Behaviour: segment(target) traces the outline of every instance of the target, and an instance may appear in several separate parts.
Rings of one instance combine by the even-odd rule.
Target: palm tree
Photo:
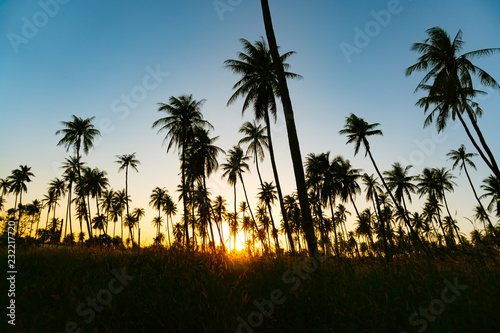
[[[138,172],[137,166],[141,163],[140,162],[137,158],[136,160],[135,151],[133,154],[129,154],[119,155],[115,156],[119,159],[118,160],[114,162],[120,164],[119,171],[125,169],[125,192],[128,198],[128,173],[129,167]],[[129,214],[129,205],[127,201],[126,209],[126,213]]]
[[[225,66],[233,71],[233,73],[242,75],[242,77],[232,88],[236,90],[228,101],[228,105],[234,102],[240,97],[246,98],[243,105],[242,114],[253,103],[255,114],[255,119],[259,120],[264,119],[266,127],[269,152],[275,180],[282,213],[285,218],[284,222],[290,240],[292,239],[288,225],[288,221],[284,213],[283,198],[276,165],[271,134],[269,111],[276,121],[277,110],[275,97],[279,97],[276,69],[270,52],[263,38],[253,44],[245,39],[240,39],[244,52],[238,52],[239,61],[230,59],[225,61]],[[280,61],[283,62],[295,52],[291,51],[280,56]],[[301,76],[290,72],[285,72],[286,78],[301,78]],[[284,67],[289,68],[288,64],[284,63]]]
[[[6,179],[0,179],[0,198],[3,199],[3,198],[6,194],[10,192],[10,190],[12,183],[11,184],[12,179],[9,177],[4,178]]]
[[[167,190],[163,188],[157,187],[155,188],[154,188],[151,195],[150,196],[151,201],[150,199],[149,205],[154,207],[158,212],[158,220],[161,220],[161,210],[165,205]],[[157,233],[161,232],[160,231],[159,228]]]
[[[57,146],[65,146],[67,152],[71,148],[73,148],[76,154],[76,161],[80,161],[80,151],[83,147],[83,151],[86,155],[93,146],[93,141],[97,136],[101,135],[99,130],[95,128],[92,122],[95,117],[83,119],[72,114],[72,121],[63,121],[60,123],[66,127],[55,132],[56,135],[63,134],[63,138],[58,142]],[[89,235],[91,235],[90,219],[88,215],[84,199],[82,201],[83,212],[86,220]],[[77,163],[78,182],[81,183],[81,164]]]
[[[66,235],[66,228],[69,223],[70,233],[72,235],[71,211],[72,193],[73,185],[77,180],[78,170],[83,164],[75,157],[67,157],[65,161],[62,166],[63,170],[63,176],[62,174],[63,179],[67,185],[68,196],[66,216],[66,221],[64,234]],[[80,219],[80,228],[82,223]]]
[[[317,252],[317,246],[312,217],[309,204],[302,159],[300,149],[294,118],[294,114],[286,80],[287,75],[285,71],[288,67],[283,62],[279,54],[278,48],[274,32],[268,1],[266,0],[261,0],[261,3],[265,28],[268,42],[277,77],[277,90],[282,101],[286,125],[290,151],[293,164],[297,190],[303,219],[302,221],[308,245],[309,255],[314,256]]]
[[[158,111],[167,113],[167,116],[159,119],[153,123],[152,128],[160,127],[159,132],[165,131],[166,135],[163,143],[168,141],[167,152],[175,145],[180,150],[181,158],[181,174],[182,188],[186,188],[186,177],[185,172],[187,152],[188,145],[193,141],[194,133],[195,128],[204,127],[212,128],[211,124],[202,118],[201,107],[205,100],[198,101],[193,99],[192,95],[183,95],[178,98],[174,96],[170,97],[169,104],[159,103],[160,107]],[[186,247],[189,247],[189,231],[188,233],[189,220],[186,192],[182,192],[183,203],[184,207],[184,220]]]
[[[264,204],[268,207],[272,230],[273,237],[275,242],[276,251],[279,253],[280,249],[278,237],[278,231],[277,231],[271,209],[272,205],[277,198],[276,193],[276,187],[270,182],[264,182],[261,190],[258,194],[258,196],[260,203]]]
[[[233,217],[236,218],[237,216],[237,209],[236,190],[237,180],[239,179],[242,184],[246,201],[250,211],[254,225],[254,227],[258,232],[258,228],[250,206],[245,186],[242,175],[245,171],[249,171],[249,167],[246,161],[250,158],[244,155],[242,148],[238,146],[235,146],[227,152],[227,162],[221,165],[224,172],[222,177],[228,177],[228,184],[233,186],[234,196],[234,213]]]
[[[169,243],[169,246],[171,246],[170,233],[170,229],[168,221],[170,217],[170,224],[173,225],[172,216],[177,214],[177,208],[171,196],[167,193],[166,193],[164,197],[164,204],[163,208],[167,217],[167,225],[166,227],[167,231],[167,235]]]
[[[163,219],[159,216],[155,216],[152,221],[152,225],[156,227],[157,232],[156,233],[156,237],[158,237],[160,235],[161,231],[161,226],[163,222]]]
[[[110,222],[110,215],[112,215],[114,203],[115,195],[115,193],[113,189],[107,189],[102,192],[102,193],[100,201],[100,206],[103,212],[105,212],[106,216],[106,221]],[[109,223],[106,223],[106,228],[104,232],[107,234],[107,228]],[[113,219],[114,221],[114,217],[113,215]]]
[[[50,182],[48,191],[52,191],[55,197],[55,199],[57,202],[59,198],[64,195],[65,192],[67,188],[67,186],[64,180],[59,178],[56,178]],[[55,220],[56,210],[56,205],[54,205],[53,217]],[[63,226],[61,222],[61,230],[60,228],[59,233],[61,236]]]
[[[369,124],[364,120],[351,113],[351,115],[346,118],[346,124],[344,128],[338,132],[341,134],[346,134],[348,138],[347,143],[355,143],[355,149],[354,154],[356,156],[362,143],[366,151],[365,156],[368,154],[373,165],[387,192],[391,198],[398,211],[401,211],[402,209],[394,197],[377,166],[371,153],[369,143],[367,139],[368,136],[377,135],[383,135],[382,131],[375,128],[381,125],[378,123]],[[413,228],[408,218],[403,213],[405,222],[411,233],[415,241],[419,243],[422,248],[426,249],[420,238]],[[385,235],[384,228],[382,225],[383,236]]]
[[[31,168],[26,165],[20,165],[18,169],[13,170],[9,177],[11,186],[10,188],[10,192],[15,194],[15,204],[14,209],[17,209],[17,199],[19,195],[19,205],[22,205],[22,196],[23,192],[27,192],[27,187],[26,183],[31,182],[31,177],[34,177],[34,175],[31,171]],[[19,233],[19,226],[21,218],[22,212],[20,208],[16,225],[16,238]]]
[[[223,248],[223,251],[225,251],[224,238],[222,228],[222,222],[224,219],[226,215],[226,200],[220,195],[219,195],[215,198],[212,213],[214,215],[214,219],[219,235],[221,247]],[[219,226],[220,223],[220,228]]]
[[[84,181],[84,187],[88,199],[88,201],[90,197],[95,198],[96,202],[96,207],[97,215],[100,215],[99,204],[99,199],[106,188],[109,184],[109,179],[105,176],[107,175],[106,171],[102,171],[97,168],[92,169],[88,168],[84,168],[84,174],[82,178]],[[88,213],[90,216],[90,200],[87,205],[88,207]],[[89,235],[92,237],[92,234]]]
[[[259,160],[262,162],[264,159],[264,148],[269,148],[267,137],[265,133],[266,127],[263,127],[254,120],[253,123],[249,122],[245,122],[239,130],[239,132],[244,134],[245,136],[239,141],[238,145],[244,144],[248,144],[246,155],[250,155],[254,157],[254,161],[261,186],[261,189],[263,183],[259,167]]]
[[[491,175],[483,180],[483,185],[480,186],[486,193],[480,197],[483,198],[491,197],[491,200],[488,206],[488,210],[491,212],[496,204],[496,215],[500,217],[500,182],[498,177]]]
[[[140,248],[140,227],[139,227],[141,219],[145,216],[145,210],[142,208],[135,208],[132,213],[132,214],[135,219],[137,224],[138,236],[138,245]]]
[[[47,216],[45,229],[46,228],[48,227],[49,218],[49,215],[53,206],[55,210],[55,205],[57,205],[57,198],[54,192],[49,190],[42,200],[43,204],[43,208],[47,208]]]
[[[367,201],[371,200],[373,204],[374,210],[377,214],[379,223],[381,227],[382,235],[384,246],[384,251],[388,260],[392,260],[391,254],[389,250],[387,240],[387,236],[385,231],[390,229],[390,219],[385,220],[380,207],[380,203],[378,193],[382,191],[382,190],[376,179],[374,175],[369,175],[366,173],[362,175],[362,179],[366,187],[366,199]]]
[[[470,159],[478,154],[472,153],[467,153],[464,145],[463,144],[456,150],[451,150],[447,155],[449,160],[451,160],[454,162],[452,168],[455,169],[458,165],[461,172],[462,168],[465,171],[466,175],[475,197],[483,211],[486,211],[474,187],[467,169],[467,165],[471,167],[476,170],[476,167],[472,160]],[[489,218],[488,214],[486,214],[486,219],[491,228],[492,224]]]
[[[209,226],[210,232],[213,242],[213,248],[215,251],[215,242],[210,214],[210,206],[206,184],[206,179],[214,172],[218,169],[219,165],[217,159],[218,153],[224,153],[224,150],[214,144],[219,137],[209,138],[209,130],[201,128],[196,128],[193,143],[190,148],[190,163],[191,169],[194,169],[195,174],[201,178],[201,188],[202,200],[201,213],[206,219]]]
[[[117,214],[120,218],[121,232],[121,238],[123,241],[123,210],[124,212],[126,206],[129,199],[125,192],[125,189],[115,192],[114,210],[115,210]]]
[[[408,197],[409,202],[412,203],[411,193],[415,193],[416,187],[412,182],[414,177],[408,175],[409,171],[412,167],[411,165],[404,167],[398,162],[397,162],[392,165],[392,170],[384,172],[385,179],[390,190],[394,192],[394,196],[399,203],[403,202],[403,205],[406,215],[408,211],[405,199],[405,196]]]
[[[452,42],[447,32],[437,26],[426,30],[429,37],[422,43],[414,43],[411,49],[422,54],[417,63],[406,69],[407,77],[416,71],[425,71],[429,70],[415,90],[428,90],[428,96],[421,99],[417,104],[427,111],[430,104],[436,105],[435,109],[430,113],[423,126],[429,125],[433,120],[433,116],[437,113],[437,126],[438,132],[443,130],[449,117],[453,120],[458,117],[472,143],[488,166],[499,179],[500,171],[494,157],[485,141],[484,137],[477,124],[477,117],[481,115],[481,110],[476,108],[476,113],[468,99],[482,92],[474,90],[472,77],[476,76],[482,85],[495,88],[500,88],[499,84],[484,70],[472,64],[471,59],[475,57],[489,55],[498,52],[500,48],[494,48],[484,49],[458,54],[463,48],[462,32],[460,29]],[[467,114],[480,141],[482,148],[477,144],[462,116],[463,111]],[[433,80],[432,85],[426,85],[429,80]]]
[[[416,177],[417,182],[417,192],[421,197],[426,194],[428,197],[428,204],[433,207],[432,211],[437,215],[437,219],[444,237],[447,245],[451,245],[448,241],[444,227],[442,223],[439,206],[439,201],[442,200],[443,189],[437,177],[437,169],[424,168],[422,171],[422,174]]]
[[[324,248],[326,244],[330,243],[327,233],[323,216],[322,205],[329,200],[333,217],[333,204],[332,200],[337,191],[333,183],[334,177],[328,177],[331,175],[330,170],[329,152],[317,155],[312,153],[308,154],[305,162],[306,172],[306,185],[310,190],[310,201],[312,209],[319,223],[319,229],[322,243]],[[335,240],[335,250],[337,255],[339,254],[338,250],[337,235],[335,226],[333,224]]]

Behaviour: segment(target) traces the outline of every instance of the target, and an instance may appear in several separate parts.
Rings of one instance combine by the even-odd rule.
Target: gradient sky
[[[132,200],[131,208],[144,207],[147,215],[142,222],[142,241],[151,241],[155,230],[150,224],[155,213],[148,207],[149,197],[154,186],[166,187],[171,195],[178,196],[174,189],[180,181],[178,156],[174,150],[167,154],[160,135],[150,125],[163,114],[157,112],[159,102],[168,102],[169,97],[190,94],[196,99],[206,99],[202,112],[215,128],[213,135],[221,136],[217,144],[227,151],[241,139],[238,130],[243,122],[252,119],[252,109],[241,116],[241,101],[226,107],[233,85],[239,78],[223,67],[224,60],[236,58],[236,53],[241,50],[240,37],[254,41],[265,35],[259,1],[252,0],[119,1],[60,1],[56,7],[53,0],[31,1],[0,1],[0,178],[6,177],[21,164],[29,165],[36,176],[28,186],[23,202],[42,198],[50,181],[61,174],[59,167],[68,153],[56,144],[60,138],[54,134],[72,114],[82,117],[95,116],[95,124],[103,133],[95,148],[83,159],[87,164],[107,171],[111,187],[118,190],[124,187],[124,173],[119,173],[115,155],[135,153],[141,162],[139,173],[129,172],[129,190]],[[423,129],[424,113],[414,105],[419,96],[414,90],[423,73],[406,78],[403,70],[417,61],[418,55],[410,50],[411,44],[426,39],[425,29],[440,25],[453,36],[462,28],[466,51],[500,46],[500,2],[481,0],[324,1],[269,0],[276,36],[282,52],[293,50],[298,53],[290,58],[291,71],[301,74],[305,79],[289,82],[303,158],[309,153],[331,152],[332,157],[339,154],[351,160],[353,165],[371,174],[375,171],[363,153],[353,157],[353,150],[338,133],[351,111],[371,123],[379,122],[385,136],[371,139],[373,154],[382,170],[387,170],[396,161],[413,164],[412,174],[417,174],[425,167],[452,167],[445,154],[464,142],[469,151],[474,151],[462,128],[452,124],[437,138],[434,126]],[[290,194],[295,187],[284,122],[281,113],[272,131],[284,194]],[[475,201],[465,176],[456,173],[458,185],[448,200],[461,230],[468,233],[473,227],[463,216],[471,217]],[[495,155],[499,157],[498,134],[500,94],[487,88],[489,95],[479,100],[485,113],[479,123]],[[232,190],[218,173],[212,176],[208,184],[213,195],[222,194],[232,203]],[[500,81],[500,55],[475,60],[477,64]],[[255,208],[258,179],[253,167],[245,177],[251,202]],[[477,185],[490,174],[483,162],[476,158],[477,172],[472,172],[472,179]],[[269,158],[263,165],[263,180],[273,181]],[[346,56],[341,45],[358,46],[357,52]],[[371,36],[368,40],[356,40],[357,31],[367,30]],[[366,206],[364,194],[357,199],[361,208]],[[226,5],[225,11],[216,10],[214,3]],[[375,24],[374,13],[379,13],[382,24]],[[415,200],[410,210],[420,210],[419,202]],[[383,16],[380,11],[392,10],[390,17]],[[13,204],[13,196],[7,196],[7,207]],[[242,189],[238,187],[238,201],[243,200]],[[65,204],[58,208],[62,218]],[[149,73],[157,71],[156,79]],[[355,212],[349,203],[348,210]]]

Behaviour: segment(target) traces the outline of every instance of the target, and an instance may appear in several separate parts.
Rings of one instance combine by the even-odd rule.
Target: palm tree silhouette
[[[153,123],[152,128],[160,127],[159,132],[166,132],[164,143],[168,141],[167,152],[175,145],[180,151],[181,157],[181,187],[186,190],[186,161],[188,145],[193,141],[194,133],[195,128],[204,127],[212,128],[212,126],[208,121],[204,120],[201,112],[201,108],[205,100],[198,101],[193,99],[192,95],[183,95],[179,97],[170,97],[169,104],[159,103],[160,106],[158,111],[167,113],[167,116],[159,119]],[[189,217],[187,205],[187,199],[186,192],[182,191],[182,195],[184,210],[184,220],[186,247],[189,247],[189,233],[188,229],[189,223]]]
[[[292,105],[287,85],[285,71],[287,67],[282,61],[279,53],[271,18],[268,1],[266,0],[261,0],[261,4],[265,28],[272,58],[275,68],[277,79],[277,90],[281,99],[285,116],[289,145],[294,171],[298,195],[303,219],[302,221],[308,245],[309,255],[312,256],[316,254],[317,250],[316,240],[311,212],[308,200],[308,196],[300,148],[296,130]]]
[[[158,216],[153,219],[153,223],[157,228],[157,237],[159,234],[162,221],[161,212],[161,208],[165,207],[167,191],[163,188],[157,187],[155,188],[154,188],[151,195],[150,196],[151,201],[150,199],[149,205],[154,207],[154,208],[158,210]]]
[[[242,184],[246,201],[251,215],[254,223],[254,227],[258,232],[258,228],[250,206],[244,182],[242,175],[245,171],[249,171],[249,167],[246,161],[250,158],[244,155],[242,148],[238,146],[235,146],[226,153],[227,157],[227,163],[222,164],[221,166],[224,171],[222,178],[227,177],[228,184],[233,186],[234,196],[234,213],[233,218],[237,218],[237,203],[236,190],[237,180],[239,179]],[[263,242],[263,239],[260,241]]]
[[[471,180],[468,172],[467,165],[476,170],[476,167],[471,158],[478,154],[472,153],[467,153],[464,145],[463,144],[456,150],[451,150],[447,155],[449,160],[453,161],[452,170],[459,166],[459,171],[464,170],[468,180],[473,192],[474,196],[478,202],[479,206],[481,207],[482,211],[486,212],[486,211],[479,197],[478,196],[473,184]],[[485,214],[486,221],[492,230],[495,230],[488,215],[489,214]]]
[[[84,154],[88,154],[89,150],[93,147],[93,141],[97,136],[101,135],[99,130],[95,128],[92,122],[95,117],[83,119],[72,114],[72,121],[63,121],[60,123],[66,127],[55,132],[56,135],[63,134],[63,138],[56,144],[59,146],[65,146],[67,152],[71,148],[73,148],[76,154],[76,161],[80,161],[80,152],[83,147]],[[85,200],[82,199],[81,202],[85,219],[86,219],[87,227],[90,237],[91,233],[90,220],[86,207]],[[81,183],[81,164],[77,163],[78,182]]]
[[[115,156],[119,159],[118,160],[114,162],[120,164],[119,171],[118,169],[119,172],[125,169],[125,192],[128,198],[128,173],[129,167],[138,172],[137,166],[141,163],[140,162],[137,158],[136,160],[135,152],[132,154],[117,155]],[[126,213],[129,214],[129,205],[127,201],[126,209]]]
[[[280,249],[278,237],[278,231],[277,231],[271,209],[272,205],[277,198],[276,193],[277,193],[276,188],[271,182],[264,182],[261,190],[258,194],[259,202],[266,205],[269,210],[269,214],[272,230],[273,237],[275,242],[276,251],[279,253]]]
[[[469,138],[485,162],[497,177],[500,177],[500,171],[493,155],[486,142],[477,122],[477,118],[482,112],[479,108],[473,109],[474,103],[470,103],[469,99],[482,92],[474,90],[472,77],[476,76],[482,85],[499,89],[500,85],[486,72],[472,63],[471,59],[475,57],[490,55],[500,50],[500,48],[489,48],[458,54],[462,50],[464,42],[462,38],[462,33],[460,29],[453,40],[441,27],[433,27],[426,31],[429,37],[422,43],[414,43],[411,49],[422,54],[416,63],[406,69],[406,76],[410,75],[416,71],[428,71],[417,87],[416,91],[421,90],[427,91],[429,95],[416,102],[427,112],[429,105],[433,104],[437,107],[430,113],[423,126],[429,125],[437,113],[436,122],[438,133],[446,127],[447,120],[451,117],[453,121],[458,118],[466,131]],[[482,148],[476,142],[462,116],[465,111],[480,141]],[[431,85],[425,84],[431,80],[433,80]]]
[[[247,39],[240,39],[245,53],[239,51],[238,56],[239,60],[235,60],[229,59],[224,62],[225,66],[230,69],[236,74],[241,74],[242,78],[232,87],[236,90],[228,101],[228,105],[233,103],[240,97],[246,98],[243,105],[242,114],[252,103],[254,107],[255,117],[256,120],[264,119],[266,126],[268,145],[272,167],[282,214],[285,218],[284,222],[287,230],[288,237],[291,242],[293,252],[293,240],[288,225],[288,221],[284,213],[283,198],[277,169],[275,161],[274,150],[272,142],[269,112],[276,118],[277,110],[275,97],[280,97],[275,67],[271,55],[263,38],[253,45]],[[291,51],[279,56],[282,63],[295,52]],[[285,72],[286,78],[301,78],[301,76],[290,72]],[[285,68],[289,68],[289,64],[284,63]]]
[[[19,205],[22,206],[22,196],[23,192],[27,192],[27,187],[26,183],[31,182],[31,177],[34,177],[34,175],[31,171],[31,168],[26,165],[20,165],[18,169],[14,169],[9,177],[11,186],[10,188],[10,192],[15,194],[15,204],[14,209],[17,209],[17,199],[19,195]],[[19,208],[18,217],[16,224],[16,238],[19,234],[19,229],[22,212]]]
[[[496,204],[496,215],[500,217],[500,182],[498,178],[490,174],[487,178],[483,180],[483,185],[480,186],[486,193],[482,194],[481,198],[491,197],[491,200],[488,206],[488,210],[491,212]]]
[[[404,220],[414,239],[425,251],[427,251],[426,247],[412,226],[410,222],[402,210],[401,206],[397,202],[384,179],[375,162],[372,155],[367,137],[374,135],[383,135],[382,131],[375,128],[381,125],[378,123],[368,124],[367,122],[351,113],[351,115],[346,118],[346,123],[344,129],[340,130],[339,133],[347,135],[348,139],[347,143],[355,143],[355,148],[354,155],[357,155],[362,144],[366,151],[365,156],[369,155],[371,161],[377,173],[383,184],[383,185],[397,209],[404,216]],[[382,228],[383,231],[386,228]]]

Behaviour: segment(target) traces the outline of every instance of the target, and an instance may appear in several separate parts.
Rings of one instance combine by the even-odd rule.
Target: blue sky
[[[60,121],[70,120],[72,114],[82,117],[95,116],[95,124],[104,134],[94,149],[83,159],[91,166],[107,170],[112,188],[124,188],[124,173],[118,173],[115,155],[136,152],[141,164],[139,173],[131,172],[129,181],[133,207],[145,207],[147,214],[143,222],[144,234],[150,240],[154,232],[150,222],[154,213],[148,206],[150,192],[155,186],[166,187],[172,195],[180,180],[178,158],[175,152],[166,153],[160,136],[150,126],[159,116],[157,103],[168,101],[169,97],[190,94],[197,99],[206,99],[202,112],[215,128],[213,135],[220,136],[218,145],[227,151],[241,139],[237,131],[243,122],[252,119],[251,109],[241,117],[241,101],[227,107],[226,103],[238,78],[223,66],[224,60],[236,58],[236,53],[241,50],[240,37],[254,41],[265,35],[259,1],[231,1],[191,0],[174,2],[156,1],[13,1],[0,1],[0,142],[0,178],[4,178],[20,164],[30,165],[36,176],[23,197],[26,202],[42,197],[50,180],[61,175],[58,167],[67,155],[64,149],[56,146],[59,139],[54,133],[61,128]],[[271,0],[270,4],[278,43],[283,51],[295,50],[297,54],[289,58],[291,70],[302,75],[305,79],[289,82],[303,158],[309,153],[331,152],[332,157],[338,154],[350,159],[355,167],[374,173],[372,166],[362,153],[354,158],[352,149],[338,133],[351,111],[371,122],[379,122],[385,136],[372,139],[373,153],[381,169],[387,169],[396,161],[414,163],[413,174],[419,173],[423,167],[451,167],[444,154],[463,143],[473,151],[463,129],[452,125],[438,138],[433,126],[423,129],[423,111],[413,106],[420,95],[412,93],[423,74],[405,78],[404,69],[416,62],[418,55],[410,50],[411,43],[425,40],[425,30],[434,26],[441,26],[453,36],[462,28],[465,51],[500,46],[500,1],[429,1],[425,0],[377,1],[319,1]],[[273,131],[279,170],[285,194],[291,193],[295,187],[283,118],[279,116]],[[480,124],[494,153],[499,156],[498,133],[500,93],[488,89],[489,95],[479,100],[485,112]],[[451,212],[456,213],[462,230],[468,232],[473,228],[462,216],[470,217],[474,199],[466,180],[456,171],[458,188],[449,197]],[[232,191],[218,172],[208,181],[213,194],[223,194],[232,203]],[[500,81],[500,55],[475,60],[477,64]],[[257,194],[257,175],[253,168],[246,178],[251,199]],[[490,172],[477,157],[478,170],[471,175],[478,185]],[[269,159],[264,162],[263,178],[272,181]],[[357,47],[357,52],[347,56],[340,45]],[[358,30],[368,34],[368,40],[356,35]],[[13,196],[8,196],[7,205],[13,204]],[[242,190],[238,187],[239,201],[243,199]],[[365,204],[361,196],[358,200],[362,208]],[[416,203],[411,209],[421,210]]]

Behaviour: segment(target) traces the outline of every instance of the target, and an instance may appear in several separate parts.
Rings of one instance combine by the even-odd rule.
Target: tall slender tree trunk
[[[490,169],[494,172],[496,176],[500,178],[500,174],[495,173],[495,169],[491,162],[490,161],[485,155],[482,149],[480,148],[475,139],[472,135],[460,112],[456,109],[455,108],[455,113],[456,113],[466,133],[473,145],[476,149],[483,160]]]
[[[189,218],[187,206],[186,193],[185,171],[185,160],[186,142],[183,142],[182,147],[182,160],[181,164],[182,192],[183,206],[184,220],[185,238],[186,248],[190,248],[189,233]]]
[[[317,246],[311,212],[308,199],[302,160],[301,155],[300,148],[295,125],[292,104],[290,98],[282,63],[279,54],[271,18],[268,1],[266,0],[261,0],[261,4],[263,13],[264,24],[272,58],[276,69],[278,81],[278,85],[285,116],[289,144],[293,165],[296,182],[297,190],[303,218],[303,230],[305,231],[309,254],[310,256],[314,256],[317,252]]]
[[[239,174],[239,177],[243,187],[245,198],[254,226],[254,227],[258,234],[260,234],[259,231],[258,227],[253,214],[248,198],[245,185],[241,174]],[[265,249],[267,250],[267,248],[264,244],[264,240],[259,236],[259,238]],[[235,213],[236,211],[236,198],[235,200]]]
[[[334,232],[335,248],[335,253],[338,257],[340,255],[339,252],[338,244],[337,233],[336,229],[334,213],[333,206],[332,198],[333,197],[329,196],[329,201],[331,213],[332,219],[332,224]],[[347,239],[347,234],[346,237]]]
[[[495,158],[486,142],[482,133],[477,123],[476,118],[473,113],[472,107],[468,104],[464,96],[461,97],[466,108],[467,114],[479,139],[480,142],[489,158],[491,165],[491,169],[498,179],[500,179],[500,171],[496,162]]]
[[[374,160],[370,150],[369,147],[368,143],[365,138],[364,143],[365,147],[367,151],[371,161],[374,166],[375,169],[383,184],[383,185],[397,209],[401,212],[402,208],[401,207],[397,202],[392,193],[389,189],[385,181]],[[428,253],[428,249],[422,241],[419,236],[415,231],[410,222],[406,216],[403,211],[402,215],[406,224],[410,230],[415,242],[427,253]]]
[[[270,124],[269,113],[267,109],[265,111],[265,117],[267,136],[271,162],[278,195],[279,202],[285,228],[290,245],[292,253],[295,253],[294,245],[293,240],[290,229],[285,207],[280,183],[274,154],[274,150],[272,141]],[[275,230],[274,221],[271,214],[270,204],[268,209],[270,213],[273,226],[273,231]],[[279,246],[276,248],[279,249]]]
[[[479,204],[481,208],[485,213],[488,223],[488,224],[495,235],[497,237],[498,237],[491,221],[487,213],[487,211],[484,207],[478,196],[476,191],[470,178],[468,171],[466,167],[465,162],[463,162],[464,169],[466,173],[466,175],[470,184],[475,197]]]
[[[453,227],[452,233],[453,235],[453,229],[457,235],[457,237],[460,243],[463,244],[462,238],[461,237],[456,226],[453,221],[453,219],[450,212],[445,195],[443,190],[443,201],[444,201],[447,212]]]
[[[379,219],[379,223],[381,224],[382,230],[382,237],[384,246],[384,250],[387,262],[391,262],[392,260],[392,256],[389,250],[387,239],[385,223],[384,219],[383,219],[378,198],[378,195],[375,189],[373,193],[375,197],[377,212]]]

